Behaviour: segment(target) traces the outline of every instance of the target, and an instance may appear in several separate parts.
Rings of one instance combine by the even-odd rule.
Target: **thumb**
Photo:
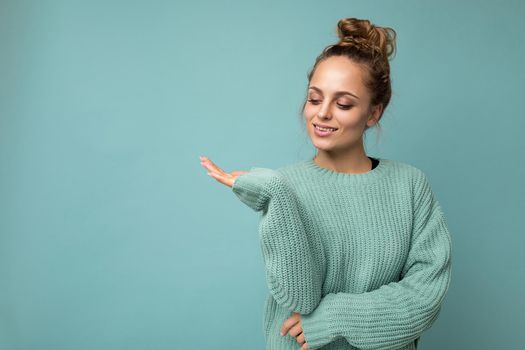
[[[233,171],[232,170],[231,175],[237,176],[245,173],[248,173],[248,171],[244,171],[236,170],[237,171]]]

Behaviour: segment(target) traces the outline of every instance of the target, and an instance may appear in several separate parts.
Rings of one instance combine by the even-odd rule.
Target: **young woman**
[[[362,137],[367,129],[377,125],[391,98],[391,88],[389,60],[395,50],[395,30],[376,26],[365,20],[347,17],[338,22],[339,43],[326,47],[318,57],[308,77],[307,97],[302,109],[306,130],[318,152],[314,157],[275,169],[253,167],[248,171],[225,172],[206,157],[201,157],[201,163],[217,181],[230,187],[243,203],[261,213],[259,231],[269,293],[265,306],[264,329],[268,349],[416,349],[421,335],[437,318],[450,283],[451,269],[451,238],[442,209],[423,171],[409,164],[384,158],[366,156]]]

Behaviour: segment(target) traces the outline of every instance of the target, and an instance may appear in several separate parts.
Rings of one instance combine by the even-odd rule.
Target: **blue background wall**
[[[518,349],[525,323],[524,236],[522,221],[524,210],[523,107],[525,4],[519,1],[216,1],[1,1],[0,11],[0,349],[263,349],[262,316],[266,288],[257,232],[257,216],[202,168],[197,157],[205,154],[227,171],[255,166],[276,167],[312,156],[315,152],[301,126],[298,113],[306,87],[306,75],[321,49],[337,40],[334,27],[341,17],[370,18],[375,24],[393,27],[398,32],[398,52],[392,63],[394,97],[382,120],[384,132],[367,136],[367,154],[408,162],[426,171],[446,214],[454,243],[452,283],[439,319],[421,340],[421,349]]]

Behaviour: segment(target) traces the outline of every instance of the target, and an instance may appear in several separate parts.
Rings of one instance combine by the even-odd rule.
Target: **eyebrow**
[[[335,94],[336,96],[341,95],[350,95],[358,99],[360,98],[356,95],[347,91],[337,91]],[[322,94],[322,90],[314,86],[310,86],[309,89],[312,89],[317,91]]]

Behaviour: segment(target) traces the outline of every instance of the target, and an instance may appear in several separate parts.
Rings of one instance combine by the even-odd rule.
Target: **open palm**
[[[238,170],[227,173],[214,163],[208,158],[204,156],[200,156],[201,164],[204,167],[209,171],[208,174],[213,177],[222,184],[232,187],[235,180],[238,176],[244,173],[246,173],[249,171],[244,171]]]

